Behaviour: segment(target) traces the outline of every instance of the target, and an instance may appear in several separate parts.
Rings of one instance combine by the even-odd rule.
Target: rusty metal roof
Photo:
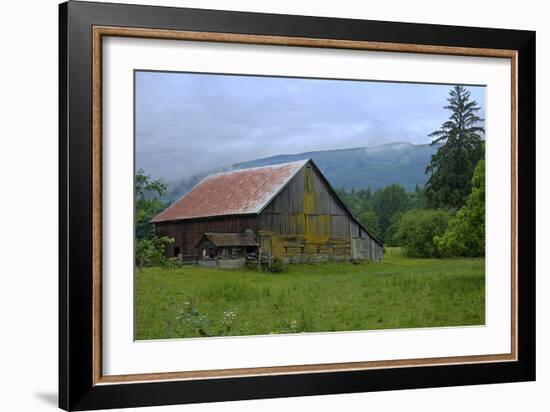
[[[258,247],[259,245],[253,236],[245,233],[205,233],[202,239],[198,243],[200,244],[203,238],[205,238],[212,242],[215,246],[220,247],[236,247],[240,246],[245,247]]]
[[[203,217],[209,217],[229,215],[258,214],[285,186],[292,178],[309,160],[301,160],[295,162],[259,167],[214,174],[205,178],[189,192],[150,221],[154,223]]]

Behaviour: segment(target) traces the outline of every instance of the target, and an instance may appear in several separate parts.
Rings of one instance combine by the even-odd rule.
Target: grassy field
[[[210,336],[365,330],[375,329],[471,325],[485,324],[485,292],[484,259],[412,259],[404,257],[398,248],[387,250],[383,263],[332,263],[287,265],[282,273],[265,273],[247,269],[222,271],[194,266],[186,266],[176,269],[147,268],[136,272],[136,339],[159,339]]]

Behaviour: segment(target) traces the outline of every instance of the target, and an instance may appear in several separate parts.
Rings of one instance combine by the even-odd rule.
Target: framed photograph
[[[60,5],[60,146],[59,403],[64,410],[80,410],[524,381],[535,380],[535,32],[524,31],[70,1]]]

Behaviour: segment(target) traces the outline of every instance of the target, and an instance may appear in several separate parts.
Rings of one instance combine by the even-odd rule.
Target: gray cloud
[[[367,146],[398,141],[417,143],[429,143],[428,134],[439,127],[449,114],[444,107],[450,86],[375,82],[326,80],[152,72],[136,72],[136,155],[137,167],[156,177],[161,177],[168,181],[184,178],[238,162],[279,154],[297,153],[306,151]],[[483,108],[484,102],[484,87],[469,87],[473,97]]]

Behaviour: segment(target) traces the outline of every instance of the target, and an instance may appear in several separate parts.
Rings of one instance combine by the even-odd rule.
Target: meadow
[[[209,269],[197,266],[183,266],[175,269],[145,268],[136,271],[136,340],[217,336],[258,335],[279,333],[323,332],[472,325],[485,324],[485,263],[483,258],[433,259],[414,259],[405,257],[399,248],[387,248],[383,263],[353,262],[335,262],[287,265],[282,273],[260,272],[252,269],[224,270]]]

